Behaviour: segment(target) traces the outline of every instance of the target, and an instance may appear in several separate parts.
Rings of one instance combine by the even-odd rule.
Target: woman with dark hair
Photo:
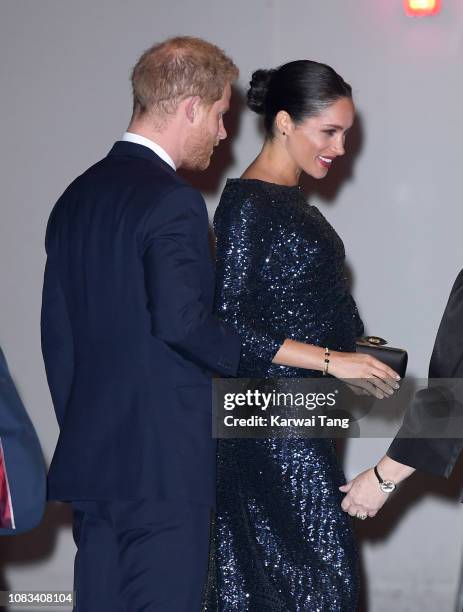
[[[248,107],[264,117],[266,135],[262,150],[240,178],[228,180],[214,219],[217,242],[216,313],[239,330],[243,344],[239,374],[240,378],[315,377],[323,373],[344,379],[370,379],[370,390],[378,397],[389,396],[397,386],[397,374],[378,360],[355,352],[355,340],[364,330],[345,278],[343,241],[316,207],[308,205],[298,184],[302,171],[316,179],[324,178],[337,157],[344,154],[344,139],[355,118],[350,86],[329,66],[305,60],[288,63],[277,69],[255,71],[247,95]],[[357,553],[349,517],[341,510],[342,495],[338,487],[346,482],[331,439],[286,438],[221,439],[218,445],[218,495],[212,562],[205,610],[225,612],[312,612],[354,611],[357,599]],[[362,508],[351,507],[351,513],[361,519],[367,517]]]

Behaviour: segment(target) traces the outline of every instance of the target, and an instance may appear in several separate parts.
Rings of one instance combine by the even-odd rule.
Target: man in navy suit
[[[51,212],[46,235],[47,260],[42,304],[42,343],[48,381],[61,432],[49,471],[49,499],[72,501],[75,513],[74,536],[78,548],[75,564],[76,607],[78,612],[192,612],[199,610],[207,567],[210,512],[215,496],[215,445],[211,435],[211,377],[214,372],[227,376],[237,373],[241,342],[235,332],[212,315],[214,285],[206,208],[202,195],[176,174],[176,168],[206,169],[215,145],[226,136],[222,117],[228,109],[232,83],[239,74],[234,64],[220,49],[198,38],[178,37],[154,46],[143,54],[132,72],[134,107],[129,129],[106,157],[77,178],[66,190]]]

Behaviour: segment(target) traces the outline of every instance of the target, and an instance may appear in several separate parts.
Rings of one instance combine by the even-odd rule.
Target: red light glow
[[[404,0],[404,5],[407,15],[414,16],[426,16],[433,15],[437,14],[440,10],[441,6],[441,0]]]

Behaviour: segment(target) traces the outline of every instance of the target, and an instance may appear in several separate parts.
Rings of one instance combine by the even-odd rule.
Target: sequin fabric
[[[355,612],[358,591],[357,552],[350,519],[340,508],[342,495],[337,488],[346,481],[337,461],[334,442],[326,439],[279,438],[275,439],[219,439],[217,509],[212,535],[210,568],[203,612]],[[362,333],[363,326],[348,288],[344,267],[344,246],[336,232],[316,207],[308,205],[300,189],[248,179],[228,180],[213,222],[217,239],[217,270],[216,313],[241,333],[243,345],[239,376],[257,378],[319,376],[317,372],[275,365],[270,362],[284,340],[288,338],[345,351],[353,350],[356,337]]]

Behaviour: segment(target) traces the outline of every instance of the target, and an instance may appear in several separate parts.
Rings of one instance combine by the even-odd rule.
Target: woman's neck
[[[242,175],[242,178],[252,178],[283,185],[290,186],[298,185],[300,177],[301,170],[293,161],[285,147],[275,139],[265,141],[261,151],[257,157],[245,171]]]

